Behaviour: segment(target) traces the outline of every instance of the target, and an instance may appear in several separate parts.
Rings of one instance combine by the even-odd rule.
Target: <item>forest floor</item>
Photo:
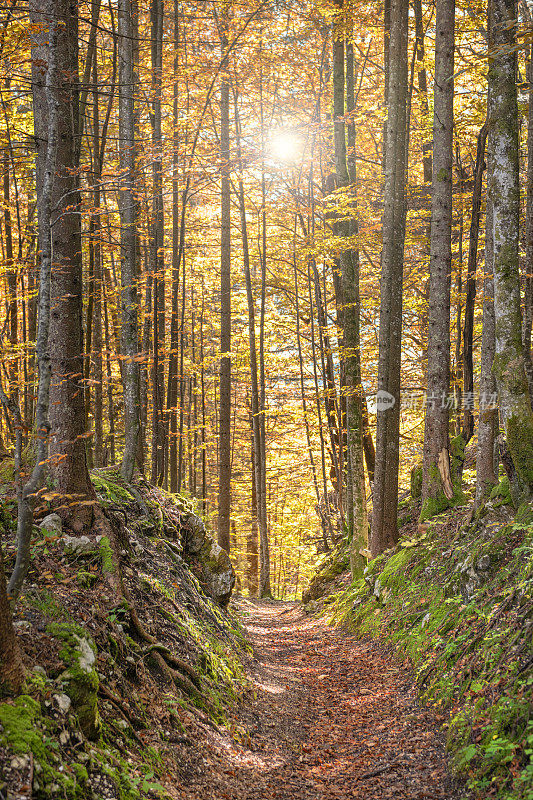
[[[248,668],[253,690],[242,708],[231,739],[227,732],[209,731],[197,759],[191,760],[184,784],[184,797],[241,800],[341,800],[358,797],[367,800],[439,800],[455,800],[466,795],[449,773],[442,730],[445,717],[419,705],[410,668],[380,644],[333,629],[324,622],[304,615],[299,604],[252,601],[237,597],[233,604],[244,622],[255,651]]]

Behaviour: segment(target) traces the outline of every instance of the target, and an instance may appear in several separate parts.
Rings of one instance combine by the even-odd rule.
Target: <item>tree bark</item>
[[[483,312],[479,393],[480,397],[476,460],[476,490],[475,505],[479,507],[497,481],[495,469],[495,452],[498,422],[498,411],[495,401],[496,384],[492,369],[495,352],[494,284],[493,277],[493,219],[491,202],[487,198],[486,221]],[[488,164],[488,182],[492,181],[490,158],[489,153]]]
[[[408,3],[404,0],[391,0],[390,71],[388,78],[387,129],[385,156],[385,174],[380,318],[378,376],[378,391],[385,400],[392,397],[394,406],[378,410],[376,440],[376,467],[374,479],[373,514],[370,549],[374,557],[397,542],[397,510],[399,462],[400,384],[402,314],[403,259],[405,236],[406,204],[405,193],[406,171],[405,161],[406,147],[407,55]]]
[[[494,266],[494,302],[496,329],[496,351],[493,369],[498,388],[500,410],[508,447],[525,497],[533,495],[533,413],[526,374],[522,337],[522,325],[518,250],[519,244],[519,162],[518,117],[516,78],[516,6],[514,0],[491,0],[489,7],[489,84],[492,97],[489,136],[489,147],[493,165],[489,193],[493,208]]]
[[[474,183],[472,198],[472,209],[470,229],[466,287],[465,310],[463,333],[463,398],[473,398],[474,384],[473,343],[476,284],[477,258],[483,178],[483,174],[485,167],[485,148],[488,128],[485,123],[478,134],[476,158],[473,177]],[[466,444],[474,434],[474,419],[470,402],[464,402],[462,434]]]
[[[362,424],[362,410],[363,394],[361,385],[359,323],[360,304],[359,295],[359,249],[345,245],[339,256],[341,269],[342,297],[343,353],[346,406],[346,418],[349,486],[347,491],[351,502],[347,506],[347,529],[352,542],[351,564],[353,573],[361,567],[360,548],[368,545],[368,526],[366,502]],[[337,189],[350,187],[352,208],[350,218],[336,222],[337,235],[341,238],[356,237],[359,231],[355,215],[355,128],[351,139],[351,176],[348,172],[345,117],[345,55],[343,19],[339,16],[338,25],[333,34],[333,77],[334,133],[336,177]],[[346,64],[346,90],[349,112],[354,112],[354,87],[353,50],[348,48]]]
[[[82,251],[80,215],[81,203],[79,188],[79,131],[78,24],[77,7],[66,0],[56,0],[50,4],[41,5],[43,16],[51,15],[57,24],[56,50],[58,89],[56,94],[58,127],[55,176],[51,201],[53,266],[51,278],[51,304],[49,342],[52,376],[50,395],[51,449],[51,464],[64,512],[70,516],[69,524],[79,532],[92,523],[92,506],[82,502],[96,498],[87,467],[83,380],[84,354],[82,320]]]
[[[450,488],[449,415],[448,399],[450,387],[450,306],[452,251],[451,247],[452,227],[452,190],[454,67],[455,0],[438,0],[436,12],[436,33],[433,140],[433,172],[431,218],[430,266],[428,337],[428,377],[425,424],[421,521],[445,509],[453,499],[454,491]]]
[[[530,396],[533,403],[533,365],[532,342],[533,307],[533,46],[529,55],[527,67],[527,77],[529,88],[529,97],[527,139],[527,188],[526,203],[525,244],[526,251],[525,266],[524,309],[523,332],[524,355],[526,362],[526,372],[528,379]]]
[[[13,628],[12,614],[8,599],[2,549],[0,546],[0,696],[18,694],[25,678],[25,674],[20,647]]]
[[[219,479],[218,502],[218,544],[229,553],[230,547],[231,461],[231,284],[230,171],[230,128],[229,117],[230,85],[226,62],[223,66],[220,84],[220,103],[221,121],[220,126],[221,194],[221,283],[220,347],[221,353],[220,364],[219,429]],[[222,59],[227,59],[226,51],[228,46],[227,20],[222,19],[220,35]]]
[[[36,161],[37,207],[40,257],[39,270],[39,295],[37,309],[38,319],[36,345],[36,358],[38,374],[38,384],[35,410],[36,462],[29,479],[18,491],[17,526],[17,550],[15,566],[10,578],[7,592],[10,603],[14,605],[21,591],[30,563],[30,549],[36,494],[43,484],[48,461],[50,424],[49,415],[51,368],[49,345],[51,294],[53,198],[57,167],[60,103],[59,93],[60,89],[58,73],[58,30],[60,19],[56,18],[51,2],[45,6],[36,0],[30,6],[30,19],[36,31],[32,37],[32,83],[35,139],[37,152]],[[46,70],[43,78],[42,64],[46,64]]]
[[[123,391],[125,426],[125,443],[121,466],[121,475],[127,481],[131,481],[135,465],[140,424],[140,387],[138,350],[137,241],[134,186],[135,176],[135,128],[134,95],[135,89],[133,51],[133,29],[131,0],[120,0],[118,10],[118,26],[120,46],[119,55],[119,129],[121,172],[121,190],[119,194],[119,205],[121,225],[121,335],[120,347],[123,364]]]
[[[153,155],[153,191],[151,245],[153,324],[152,399],[152,482],[161,486],[165,478],[165,450],[163,418],[164,384],[163,361],[160,355],[160,349],[164,349],[165,339],[165,298],[163,164],[162,115],[162,73],[163,21],[164,15],[163,0],[152,0],[150,9],[151,19],[151,56],[153,91],[152,137]]]

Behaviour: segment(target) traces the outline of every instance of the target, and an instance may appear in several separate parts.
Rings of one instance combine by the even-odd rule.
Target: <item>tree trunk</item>
[[[527,77],[529,88],[529,96],[527,140],[527,192],[526,207],[525,240],[526,255],[525,264],[524,309],[523,332],[524,355],[526,362],[526,370],[531,398],[533,403],[533,365],[532,342],[533,307],[533,46],[529,55],[527,67]]]
[[[22,686],[25,676],[20,647],[17,640],[13,626],[11,609],[9,604],[6,585],[2,548],[0,546],[0,696],[18,694]]]
[[[38,315],[36,346],[36,358],[38,374],[38,384],[35,408],[36,462],[29,479],[18,491],[17,526],[17,550],[15,566],[9,581],[8,594],[11,605],[15,603],[21,591],[30,563],[30,548],[33,525],[33,510],[38,490],[42,487],[48,461],[50,425],[48,417],[49,409],[51,374],[51,361],[49,351],[49,339],[51,296],[53,200],[55,196],[54,185],[57,173],[58,139],[60,129],[59,116],[62,109],[59,94],[61,90],[58,73],[58,30],[61,19],[56,17],[51,0],[44,8],[42,2],[30,5],[30,19],[35,31],[32,37],[32,80],[34,123],[37,155],[36,160],[37,210],[40,249]],[[44,79],[41,64],[47,64]]]
[[[485,148],[488,128],[485,123],[478,134],[476,158],[473,177],[474,181],[472,200],[472,210],[469,241],[464,323],[463,334],[463,420],[462,433],[465,443],[469,442],[474,432],[474,418],[471,408],[474,390],[473,342],[476,287],[477,258],[483,178],[483,174],[485,167]]]
[[[495,470],[495,449],[497,434],[498,412],[495,400],[496,385],[492,369],[495,351],[494,287],[493,274],[493,219],[491,202],[487,198],[486,219],[483,314],[479,394],[480,398],[476,462],[476,490],[475,505],[479,507],[497,481]],[[488,182],[491,181],[490,153],[488,163]]]
[[[385,174],[380,318],[378,375],[378,391],[386,407],[377,411],[376,462],[371,540],[371,555],[376,556],[397,542],[397,509],[399,458],[400,386],[402,313],[403,263],[406,209],[405,191],[406,173],[405,161],[406,147],[407,55],[408,0],[391,0],[390,71],[388,78],[387,129],[385,156]]]
[[[118,11],[118,27],[120,44],[119,59],[119,126],[121,177],[121,190],[119,194],[119,205],[121,225],[121,335],[120,347],[123,364],[123,391],[125,426],[125,443],[121,466],[121,475],[127,481],[131,481],[135,465],[140,425],[140,385],[138,351],[137,240],[134,185],[135,177],[135,124],[134,101],[135,84],[134,79],[133,45],[134,37],[131,0],[120,0]]]
[[[52,240],[53,266],[51,280],[51,307],[49,341],[52,375],[50,394],[51,450],[51,464],[65,512],[71,517],[70,524],[77,532],[92,524],[92,506],[77,502],[95,498],[87,466],[83,377],[84,355],[82,321],[82,249],[80,216],[81,202],[79,187],[79,140],[78,25],[77,8],[67,0],[55,0],[48,11],[58,24],[56,46],[59,85],[56,99],[58,106],[58,129],[55,176],[52,199]]]
[[[348,496],[351,500],[351,508],[347,509],[347,529],[352,542],[351,564],[353,573],[361,567],[360,548],[368,545],[368,527],[366,503],[362,425],[362,393],[360,367],[359,314],[360,309],[359,292],[359,249],[346,247],[340,254],[342,293],[343,353],[346,406],[346,419],[349,481]],[[352,215],[355,210],[355,132],[352,119],[351,175],[348,174],[345,122],[345,56],[343,19],[339,18],[338,30],[334,30],[333,49],[334,82],[333,87],[335,160],[337,189],[351,187]],[[353,50],[348,50],[346,64],[346,90],[349,112],[354,112],[354,89]],[[358,228],[356,217],[352,216],[349,220],[338,221],[335,226],[338,237],[357,236]]]
[[[103,347],[102,336],[102,261],[100,211],[100,186],[102,166],[100,155],[100,136],[98,82],[98,65],[96,57],[93,64],[93,184],[95,213],[91,216],[91,229],[94,273],[93,278],[93,339],[92,348],[94,368],[94,462],[96,467],[103,467],[103,368],[102,351]]]
[[[431,217],[428,351],[428,378],[425,425],[421,521],[431,517],[448,507],[454,495],[450,472],[449,431],[449,413],[448,400],[450,385],[450,323],[452,208],[453,113],[454,83],[453,78],[455,5],[454,0],[438,0],[436,14],[436,33],[433,142],[433,171]]]
[[[253,429],[253,419],[251,418],[252,437],[251,442],[251,519],[250,530],[247,537],[247,586],[250,597],[258,597],[259,581],[259,535],[257,509],[258,507],[256,489],[256,470],[255,437]]]
[[[516,36],[515,32],[516,6],[514,0],[492,0],[489,9],[489,84],[492,97],[489,133],[489,151],[494,164],[489,190],[489,195],[493,208],[494,260],[494,301],[496,332],[496,351],[493,369],[498,388],[500,410],[508,446],[525,497],[533,494],[533,413],[526,374],[522,338],[522,327],[518,249],[519,245],[519,162],[518,117],[516,78]]]
[[[231,460],[231,274],[231,242],[230,219],[231,204],[230,189],[230,127],[229,118],[230,84],[226,52],[228,46],[227,21],[223,18],[221,32],[221,51],[224,61],[220,84],[220,103],[221,121],[220,133],[221,185],[221,281],[220,349],[221,353],[220,364],[219,429],[219,479],[218,502],[218,544],[229,553],[230,548]]]
[[[152,135],[153,155],[153,193],[151,247],[153,322],[152,400],[152,482],[158,485],[163,485],[165,474],[165,452],[163,416],[164,385],[163,362],[159,352],[165,345],[165,297],[163,165],[162,116],[162,69],[163,23],[164,14],[163,0],[152,0],[150,12],[151,16],[151,56],[153,91]]]

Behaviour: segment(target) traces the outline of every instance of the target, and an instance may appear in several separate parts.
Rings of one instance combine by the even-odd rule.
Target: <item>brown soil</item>
[[[206,729],[195,755],[189,750],[188,764],[181,763],[182,785],[177,793],[184,798],[247,800],[343,800],[347,798],[410,800],[453,800],[466,795],[451,778],[445,754],[442,727],[445,718],[419,705],[410,670],[381,645],[329,628],[324,622],[305,616],[296,604],[240,600],[235,603],[244,617],[255,655],[249,666],[253,689],[232,726],[232,737],[222,728],[220,733]]]

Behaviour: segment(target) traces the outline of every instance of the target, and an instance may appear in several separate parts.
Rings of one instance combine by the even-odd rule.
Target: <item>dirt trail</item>
[[[448,772],[441,729],[443,718],[419,706],[409,670],[393,659],[380,645],[329,628],[325,623],[305,616],[294,604],[239,601],[256,654],[250,668],[257,695],[242,711],[240,723],[247,732],[239,743],[228,736],[210,735],[195,775],[191,775],[184,797],[242,800],[341,800],[345,798],[431,800],[453,800],[463,796]]]

